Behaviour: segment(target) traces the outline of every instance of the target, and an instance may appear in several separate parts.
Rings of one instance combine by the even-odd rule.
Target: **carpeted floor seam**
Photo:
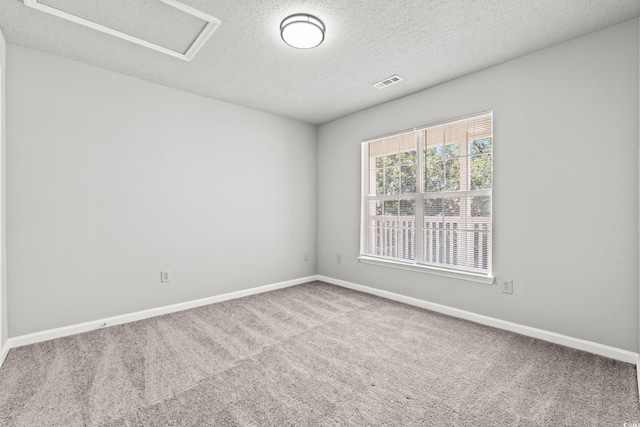
[[[285,339],[263,347],[257,352],[249,355],[236,361],[231,365],[215,374],[204,377],[197,381],[195,385],[187,389],[179,391],[170,396],[152,404],[137,406],[136,411],[169,401],[197,388],[200,384],[236,368],[240,365],[248,360],[255,360],[256,357],[273,348],[285,344],[290,341],[294,341],[300,337],[316,329],[325,327],[330,324],[336,322],[338,319],[345,318],[350,314],[384,304],[384,300],[375,300],[370,303],[349,309],[345,311],[338,313],[320,324],[313,326]],[[108,425],[111,421],[99,425],[98,427]],[[246,297],[236,300],[239,302],[246,298],[251,297]]]

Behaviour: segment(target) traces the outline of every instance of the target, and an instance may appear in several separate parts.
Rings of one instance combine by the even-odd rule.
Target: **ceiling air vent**
[[[403,80],[403,78],[396,74],[371,85],[375,87],[376,88],[381,89],[399,82]]]

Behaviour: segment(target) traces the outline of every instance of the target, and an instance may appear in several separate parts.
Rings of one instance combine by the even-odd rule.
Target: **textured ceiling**
[[[441,83],[535,51],[639,16],[640,0],[406,0],[392,2],[388,0],[233,0],[182,0],[186,4],[223,21],[220,26],[191,62],[186,62],[24,6],[22,0],[0,0],[0,27],[7,42],[51,53],[183,90],[315,124],[321,124],[349,114]],[[281,42],[278,24],[288,15],[301,12],[310,13],[322,19],[327,29],[325,41],[319,48],[308,50],[294,49]],[[130,25],[133,19],[130,14],[146,6],[162,12],[156,0],[131,0],[125,1],[95,0],[108,19],[122,17],[122,25]],[[381,90],[373,88],[371,84],[397,73],[404,81]],[[160,12],[160,22],[173,22]],[[168,24],[163,38],[175,30]],[[80,6],[77,0],[66,0]],[[65,3],[60,0],[49,3]]]
[[[176,8],[157,0],[144,2],[127,0],[38,0],[39,3],[48,6],[105,26],[135,37],[160,45],[184,54],[203,29],[207,22],[199,18],[181,11]]]

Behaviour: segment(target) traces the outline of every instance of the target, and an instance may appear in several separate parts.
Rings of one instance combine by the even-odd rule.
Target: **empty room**
[[[640,426],[639,384],[640,343],[640,2],[636,0],[508,0],[298,1],[255,0],[0,0],[0,195],[0,426]]]

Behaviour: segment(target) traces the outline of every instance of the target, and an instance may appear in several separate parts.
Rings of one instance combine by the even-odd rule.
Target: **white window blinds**
[[[361,255],[406,263],[474,273],[489,276],[491,272],[491,252],[492,238],[491,205],[493,174],[493,127],[492,112],[424,128],[363,143],[363,206]]]

